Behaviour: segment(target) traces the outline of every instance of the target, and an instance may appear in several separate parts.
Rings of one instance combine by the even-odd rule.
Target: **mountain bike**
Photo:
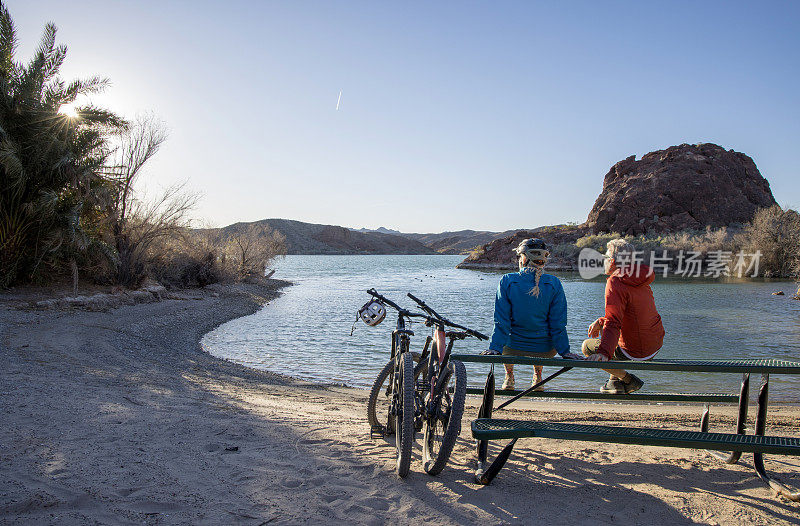
[[[424,471],[430,475],[438,475],[445,466],[459,435],[466,394],[466,370],[461,362],[449,360],[454,342],[472,336],[482,339],[489,339],[479,332],[449,321],[412,294],[407,294],[426,314],[414,313],[400,307],[371,288],[368,294],[398,311],[397,329],[392,333],[392,354],[390,360],[378,375],[370,392],[367,410],[372,435],[387,436],[394,434],[398,455],[398,474],[402,477],[406,476],[410,467],[410,454],[415,432],[424,429],[423,456]],[[413,317],[422,318],[427,326],[432,328],[432,335],[427,337],[422,353],[418,356],[410,351],[410,337],[414,333],[405,328],[405,320]],[[461,330],[445,332],[445,326]],[[385,414],[387,418],[385,426],[381,421]],[[409,418],[409,411],[413,411],[413,418]]]

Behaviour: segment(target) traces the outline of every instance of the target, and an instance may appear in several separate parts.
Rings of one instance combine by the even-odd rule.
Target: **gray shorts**
[[[549,351],[545,352],[535,352],[523,351],[504,346],[503,349],[502,355],[511,356],[527,357],[544,358],[550,358],[554,357],[557,353],[556,349],[554,348]]]
[[[585,356],[589,356],[598,353],[601,340],[598,338],[590,338],[583,341],[582,347],[582,351]],[[619,346],[616,346],[612,359],[616,361],[629,361],[632,359],[623,352]],[[647,361],[652,359],[652,355],[651,357],[643,361]]]

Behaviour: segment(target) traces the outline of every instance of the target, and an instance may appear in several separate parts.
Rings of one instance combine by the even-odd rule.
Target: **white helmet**
[[[370,326],[377,326],[383,321],[386,316],[386,309],[383,304],[376,300],[371,300],[358,310],[358,315],[364,323]]]

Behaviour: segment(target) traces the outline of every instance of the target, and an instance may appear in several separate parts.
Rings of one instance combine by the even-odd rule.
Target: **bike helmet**
[[[539,266],[543,266],[546,262],[550,254],[550,252],[545,242],[538,238],[529,238],[522,241],[513,251],[518,255],[525,255],[530,263]]]
[[[371,300],[358,310],[358,316],[363,322],[369,326],[377,326],[386,318],[386,309],[383,304],[376,300]]]

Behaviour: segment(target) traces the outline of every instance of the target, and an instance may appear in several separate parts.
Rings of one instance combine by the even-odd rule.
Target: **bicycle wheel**
[[[444,392],[433,416],[425,419],[423,451],[423,460],[425,472],[433,476],[438,475],[445,467],[456,441],[460,434],[466,394],[466,371],[463,363],[456,361],[449,361],[445,373],[447,377],[444,383]],[[452,396],[449,392],[452,387]]]
[[[389,383],[389,378],[394,366],[394,360],[390,360],[379,373],[371,388],[368,400],[367,409],[367,416],[368,422],[372,430],[379,430],[385,436],[390,436],[394,434],[394,420],[390,414],[392,398],[391,393],[391,387]],[[419,361],[419,354],[411,353],[415,361]]]
[[[395,436],[397,455],[397,472],[400,477],[405,477],[409,473],[414,436],[415,402],[414,404],[415,388],[413,376],[414,369],[413,358],[410,353],[401,353],[399,373],[395,380],[398,393],[398,405],[395,417]]]

